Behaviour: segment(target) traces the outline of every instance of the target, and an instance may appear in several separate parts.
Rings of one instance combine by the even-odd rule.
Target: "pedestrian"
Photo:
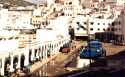
[[[70,25],[68,30],[69,30],[70,39],[72,43],[72,39],[73,41],[75,36],[74,34],[74,30]]]

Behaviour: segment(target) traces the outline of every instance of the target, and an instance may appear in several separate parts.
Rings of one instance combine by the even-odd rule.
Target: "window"
[[[110,26],[110,23],[107,24]]]
[[[1,38],[0,38],[1,41],[3,39]]]
[[[20,37],[15,37],[15,39],[18,39]]]
[[[103,28],[103,31],[105,31],[105,28]]]
[[[73,2],[69,2],[69,5],[73,4],[71,3]]]
[[[98,31],[100,31],[100,28],[98,28]]]
[[[44,25],[44,22],[42,22],[42,25]]]
[[[9,40],[13,39],[13,37],[10,37]]]
[[[79,30],[79,28],[76,29]]]
[[[115,28],[115,31],[117,31],[117,28]]]
[[[93,31],[93,28],[90,28],[91,31]]]
[[[66,14],[62,13],[61,12],[61,16],[64,16]]]
[[[121,15],[118,15],[118,19],[120,16]]]
[[[114,28],[111,28],[111,31],[114,31]]]
[[[97,24],[100,25],[100,23]]]
[[[84,22],[85,25],[88,23]]]
[[[105,23],[102,24],[105,25]]]
[[[112,26],[115,26],[115,22],[114,23],[113,21]]]
[[[106,29],[109,31],[110,31],[110,28]]]
[[[95,23],[91,22],[89,23],[92,25]]]
[[[119,20],[118,24],[121,25],[121,22]]]
[[[79,22],[75,22],[78,24],[79,24]]]

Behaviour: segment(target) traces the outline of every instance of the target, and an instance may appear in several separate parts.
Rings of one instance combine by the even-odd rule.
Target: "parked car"
[[[60,48],[60,52],[65,53],[71,52],[70,51],[70,44],[66,44],[64,45]]]
[[[106,55],[106,51],[103,47],[102,49],[102,43],[101,42],[96,40],[91,40],[93,41],[89,41],[86,47],[81,50],[80,53],[80,58],[92,58],[105,57]]]

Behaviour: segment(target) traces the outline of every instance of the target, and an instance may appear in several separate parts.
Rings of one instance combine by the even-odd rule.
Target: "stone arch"
[[[41,57],[44,58],[44,52],[43,54],[44,50],[44,46],[42,46],[41,49]]]
[[[45,46],[45,52],[47,49],[47,43]]]
[[[63,45],[63,41],[61,41],[62,46]]]
[[[35,49],[35,56],[34,54],[35,58],[35,61],[38,61],[39,59],[38,55],[39,57],[39,53],[38,49]]]
[[[52,50],[52,44],[50,42],[50,50]]]
[[[50,51],[51,53],[50,48],[50,44],[48,44],[47,47],[47,57],[50,57]]]
[[[58,47],[58,43],[56,43],[56,47]]]
[[[41,58],[41,46],[40,48],[39,46],[38,51],[39,61]]]
[[[5,62],[4,69],[4,74],[6,77],[9,73],[11,61],[10,57],[6,57],[8,58],[5,58]]]
[[[31,59],[32,55],[32,51],[33,50],[29,49],[29,64],[32,64],[32,60]]]
[[[24,64],[25,58],[24,54],[22,55],[21,56],[21,63],[20,61],[21,65],[20,63],[21,69],[24,68]]]
[[[16,69],[18,62],[18,57],[16,55],[13,59],[13,68]]]
[[[37,49],[35,49],[34,55],[35,59],[37,55]]]
[[[52,44],[52,54],[54,54],[54,44]]]
[[[54,48],[54,47],[53,43],[52,45],[51,43],[52,52]]]
[[[61,41],[58,43],[61,44]]]
[[[56,44],[55,43],[54,48],[56,48]]]

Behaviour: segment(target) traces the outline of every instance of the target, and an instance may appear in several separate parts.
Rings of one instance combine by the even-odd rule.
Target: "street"
[[[76,57],[77,57],[79,52],[78,50],[80,46],[85,44],[85,41],[84,43],[82,42],[75,42],[75,44],[71,45],[75,47],[76,45],[76,48],[72,48],[71,46],[71,51],[68,53],[59,53],[54,59],[50,61],[46,64],[45,63],[42,67],[35,71],[30,74],[30,77],[35,77],[48,76],[53,77],[51,76],[56,76],[65,75],[66,73],[70,73],[70,71],[66,69],[69,68],[75,68],[76,66]],[[107,55],[106,58],[107,65],[103,66],[99,66],[93,67],[88,71],[96,70],[100,70],[102,69],[109,70],[113,68],[114,68],[114,72],[115,71],[119,70],[124,67],[125,64],[125,60],[124,55],[125,57],[124,50],[124,46],[115,46],[109,43],[103,43],[103,46],[106,50]],[[98,66],[98,63],[97,64]]]

